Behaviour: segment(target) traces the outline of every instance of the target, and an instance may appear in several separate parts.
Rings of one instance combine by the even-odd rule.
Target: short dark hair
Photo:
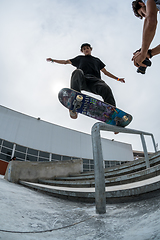
[[[142,0],[136,0],[132,2],[132,8],[135,15],[137,17],[141,19],[142,19],[142,16],[139,15],[138,11],[141,7],[142,6],[138,3],[141,2],[143,3]]]
[[[83,43],[81,46],[81,50],[82,52],[82,48],[85,46],[87,46],[91,48],[92,49],[91,45],[88,43]]]

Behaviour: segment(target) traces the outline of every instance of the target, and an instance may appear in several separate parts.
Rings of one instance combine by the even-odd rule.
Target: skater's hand
[[[125,83],[125,82],[124,78],[118,78],[118,82],[119,81],[123,83]]]
[[[53,59],[51,58],[47,58],[46,61],[51,62],[53,62]]]

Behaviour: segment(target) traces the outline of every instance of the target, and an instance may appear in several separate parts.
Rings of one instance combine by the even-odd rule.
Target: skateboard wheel
[[[77,95],[76,100],[80,102],[83,100],[83,96],[79,95]]]
[[[128,117],[127,116],[123,116],[123,118],[121,118],[125,121],[128,121]]]

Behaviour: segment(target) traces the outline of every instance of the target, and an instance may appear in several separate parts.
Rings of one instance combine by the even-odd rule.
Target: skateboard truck
[[[83,96],[81,95],[77,95],[75,101],[74,99],[73,106],[74,106],[72,112],[74,112],[79,108],[80,108],[82,104]]]
[[[121,126],[122,119],[118,117],[115,117],[114,120],[116,122],[116,126]]]
[[[123,121],[126,122],[129,120],[127,116],[125,114],[122,118],[116,117],[115,117],[114,121],[116,122],[116,126],[122,126]]]

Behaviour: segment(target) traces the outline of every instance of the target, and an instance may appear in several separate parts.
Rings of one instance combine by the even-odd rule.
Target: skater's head
[[[146,5],[141,1],[143,0],[136,0],[132,2],[132,8],[135,15],[137,17],[141,19],[146,16]]]
[[[83,55],[91,55],[92,48],[90,44],[88,43],[83,43],[81,46],[81,52],[85,54]]]

